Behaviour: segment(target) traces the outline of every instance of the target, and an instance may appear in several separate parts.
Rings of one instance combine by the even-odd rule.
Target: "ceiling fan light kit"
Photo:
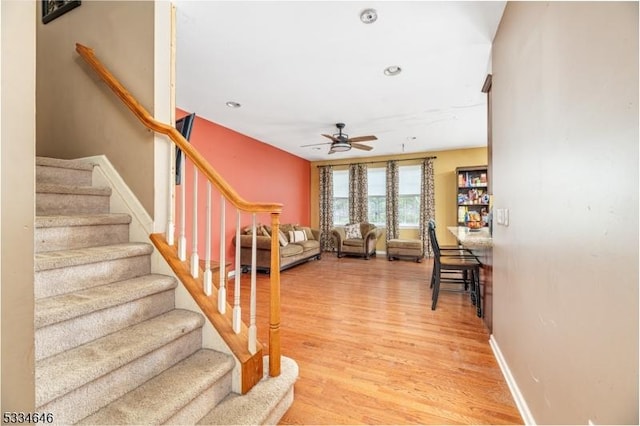
[[[343,152],[348,151],[353,147],[347,142],[334,142],[331,147],[330,152]]]

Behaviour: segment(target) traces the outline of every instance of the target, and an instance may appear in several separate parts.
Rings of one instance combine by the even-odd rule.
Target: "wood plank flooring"
[[[281,424],[523,424],[488,342],[489,334],[466,294],[441,291],[436,312],[430,310],[431,296],[429,285],[432,262],[389,261],[383,256],[366,260],[355,258],[336,259],[335,255],[326,253],[320,261],[312,261],[281,273],[281,323],[282,355],[295,359],[300,369],[293,405],[281,420]],[[258,315],[259,339],[266,344],[268,329],[268,275],[258,273]],[[248,295],[249,275],[243,274],[243,300]]]

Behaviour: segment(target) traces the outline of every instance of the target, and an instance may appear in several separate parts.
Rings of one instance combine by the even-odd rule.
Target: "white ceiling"
[[[491,44],[506,2],[472,1],[393,1],[375,2],[353,1],[177,1],[177,34],[176,85],[177,107],[311,161],[486,146],[486,96],[480,90],[490,68]],[[329,145],[305,148],[300,145],[329,142],[320,135],[336,133],[336,122],[346,122],[345,132],[351,137],[374,134],[379,140],[367,143],[375,148],[369,152],[356,150],[328,155]],[[373,7],[379,15],[375,23],[365,24],[360,21],[360,12]],[[391,64],[401,66],[402,74],[386,77],[382,71]],[[232,109],[224,105],[228,101],[240,102],[241,108]]]

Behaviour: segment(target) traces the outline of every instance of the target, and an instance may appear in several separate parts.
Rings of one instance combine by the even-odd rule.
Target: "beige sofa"
[[[350,227],[354,227],[355,225],[338,226],[332,229],[332,236],[337,253],[337,257],[340,258],[346,255],[350,255],[361,256],[368,260],[372,256],[376,256],[376,247],[377,241],[382,233],[382,229],[378,228],[373,224],[364,222],[357,225],[359,232],[356,236],[350,235]]]
[[[321,234],[319,230],[297,225],[287,224],[281,224],[279,228],[281,233],[279,240],[280,271],[281,271],[312,259],[321,260],[320,239]],[[257,226],[256,247],[256,269],[262,271],[269,273],[271,268],[271,227],[266,225]],[[240,261],[243,273],[248,271],[251,266],[251,248],[252,242],[251,227],[245,227],[240,236]],[[299,237],[303,234],[306,239],[299,241],[293,241],[290,232],[299,231],[296,235]],[[233,241],[235,247],[236,240],[234,236]]]

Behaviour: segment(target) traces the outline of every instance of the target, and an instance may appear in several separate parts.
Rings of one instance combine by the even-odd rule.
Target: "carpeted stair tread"
[[[222,353],[206,349],[202,349],[194,354],[93,414],[81,420],[79,424],[165,424],[174,414],[182,409],[226,375],[230,373],[234,365],[233,357]],[[209,401],[211,405],[217,401]],[[230,387],[230,379],[228,385]]]
[[[36,406],[40,406],[115,370],[177,339],[202,326],[205,321],[202,316],[193,312],[184,310],[174,310],[167,313],[96,340],[81,346],[36,362]]]
[[[62,168],[78,170],[92,171],[94,166],[94,165],[88,162],[81,160],[68,160],[46,157],[36,157],[36,166],[42,166]]]
[[[110,187],[85,186],[81,185],[65,185],[49,183],[36,183],[36,193],[45,194],[45,193],[52,194],[61,194],[84,195],[106,196],[110,196],[112,191]]]
[[[293,386],[298,377],[299,369],[295,361],[286,357],[281,357],[281,374],[276,377],[268,377],[268,357],[264,357],[264,378],[245,395],[240,395],[232,393],[222,401],[198,422],[199,425],[253,425],[277,423],[289,406],[284,400],[287,394],[291,392],[292,398]]]
[[[106,214],[65,215],[50,215],[36,216],[35,227],[38,228],[61,227],[86,226],[100,225],[129,224],[131,223],[131,217],[127,214],[108,213]]]
[[[36,253],[66,250],[72,250],[84,248],[125,243],[129,241],[129,226],[131,222],[131,216],[127,214],[106,214],[62,215],[50,215],[36,216],[34,237]]]
[[[172,277],[154,274],[144,276],[95,287],[80,291],[41,299],[35,301],[35,327],[39,328],[74,318],[107,308],[139,299],[154,294],[172,289],[177,286],[177,281]]]
[[[153,252],[153,248],[150,244],[144,243],[124,243],[112,245],[69,250],[65,250],[40,253],[35,254],[35,272],[47,270],[87,264],[136,256],[148,255]]]
[[[93,179],[93,171],[94,165],[88,161],[78,160],[63,160],[44,157],[36,157],[36,183],[41,184],[47,183],[51,184],[74,185],[80,185],[91,186]]]

